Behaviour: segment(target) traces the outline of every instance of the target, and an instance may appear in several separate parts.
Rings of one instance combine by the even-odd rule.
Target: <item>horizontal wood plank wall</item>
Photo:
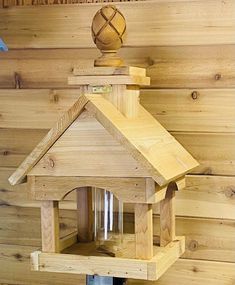
[[[184,46],[148,47],[124,48],[119,52],[128,64],[147,68],[147,75],[151,77],[151,88],[235,88],[235,45],[200,45],[198,46]],[[73,68],[81,66],[92,66],[94,58],[99,56],[97,49],[57,49],[11,50],[6,53],[0,53],[0,61],[1,65],[0,74],[0,88],[15,88],[15,86],[22,88],[68,88],[67,79],[68,75],[72,72]]]
[[[157,0],[150,3],[143,1],[132,3],[118,3],[116,7],[120,8],[128,24],[128,32],[125,46],[130,46],[134,47],[138,46],[191,45],[234,44],[235,42],[234,34],[235,24],[235,4],[233,0],[222,1],[218,0],[174,1],[165,1]],[[89,48],[94,47],[90,31],[93,16],[97,10],[102,5],[88,5],[83,4],[81,5],[68,5],[64,7],[59,5],[43,7],[44,6],[25,6],[23,10],[18,7],[13,7],[5,12],[4,8],[0,10],[0,33],[11,48]]]
[[[198,284],[232,285],[235,279],[235,250],[234,246],[235,228],[235,103],[234,99],[235,85],[235,0],[182,0],[168,1],[156,0],[131,3],[117,3],[128,20],[128,34],[126,44],[119,54],[130,64],[147,68],[147,73],[151,78],[151,88],[141,90],[141,103],[202,163],[186,180],[186,188],[176,195],[177,234],[186,236],[186,253],[156,284],[164,285],[183,284]],[[10,52],[0,54],[0,218],[0,284],[19,284],[23,285],[42,284],[85,284],[84,276],[33,273],[29,271],[29,253],[40,247],[40,236],[39,203],[31,200],[26,185],[10,186],[7,179],[19,164],[40,140],[54,123],[73,103],[81,92],[79,88],[72,88],[67,85],[67,78],[74,68],[81,66],[93,66],[93,60],[100,54],[94,47],[90,34],[91,17],[102,4],[88,4],[94,0],[36,0],[0,0],[0,31],[0,35],[10,47]],[[62,236],[73,231],[76,224],[75,201],[75,194],[73,191],[60,206],[61,212],[60,228]],[[133,230],[133,210],[131,205],[125,205],[125,229],[129,231]],[[159,208],[154,207],[154,240],[159,234]],[[77,5],[57,5],[30,7],[34,5],[57,4],[84,2]],[[147,282],[129,280],[129,284],[143,285]]]

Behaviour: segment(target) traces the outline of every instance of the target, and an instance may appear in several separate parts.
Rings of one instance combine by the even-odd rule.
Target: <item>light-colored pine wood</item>
[[[55,140],[59,138],[68,127],[71,123],[80,114],[87,102],[87,100],[84,96],[80,96],[76,102],[60,119],[56,124],[48,133],[43,139],[31,153],[22,163],[12,175],[9,179],[9,182],[13,185],[22,182],[26,175],[47,151],[51,147]]]
[[[125,16],[128,26],[128,37],[125,43],[126,46],[151,46],[182,45],[201,45],[224,44],[234,44],[233,32],[234,26],[234,2],[230,0],[222,4],[220,0],[206,2],[201,0],[195,2],[189,1],[159,2],[140,2],[133,5],[130,3],[119,3],[117,6]],[[62,6],[53,7],[49,6],[45,7],[21,7],[21,9],[15,7],[11,7],[9,19],[9,12],[1,8],[0,17],[5,25],[1,35],[11,48],[75,48],[94,47],[90,33],[90,27],[94,14],[102,5],[93,4],[95,5],[84,5],[60,7]],[[60,23],[60,30],[52,29],[48,31],[48,27],[53,27],[58,25]],[[157,12],[160,18],[155,17]],[[27,16],[27,22],[23,21]],[[39,21],[33,21],[36,17]],[[44,21],[45,17],[49,21]],[[14,30],[13,34],[9,32]]]
[[[141,90],[140,103],[169,131],[191,131],[193,130],[203,132],[234,132],[234,108],[235,104],[233,95],[235,91],[234,89],[161,89]],[[0,109],[1,118],[0,123],[0,128],[10,128],[49,129],[56,121],[76,100],[82,91],[80,89],[64,90],[40,90],[36,89],[24,90],[19,89],[5,90],[0,90],[0,98],[1,102]],[[197,99],[191,98],[194,91],[196,93]],[[134,96],[135,91],[129,95]]]
[[[79,232],[75,231],[71,233],[66,236],[64,236],[64,237],[60,239],[59,244],[59,250],[62,251],[67,248],[71,246],[77,242],[78,240],[78,233]]]
[[[95,76],[89,75],[91,76],[69,76],[68,79],[68,84],[72,86],[77,85],[106,85],[113,84],[124,85],[122,84],[131,85],[135,85],[146,86],[150,85],[150,77],[145,77],[133,75],[134,76],[118,75],[99,76]]]
[[[192,173],[210,175],[229,175],[233,176],[235,172],[234,164],[235,156],[235,147],[234,149],[235,136],[233,132],[228,134],[224,133],[196,133],[186,132],[176,133],[172,132],[172,134],[185,148],[189,150],[192,155],[198,160],[199,166],[192,171]]]
[[[112,137],[104,127],[92,116],[85,111],[80,117],[75,120],[73,124],[69,127],[60,139],[56,141],[54,145],[50,149],[33,169],[30,173],[32,175],[49,176],[47,175],[58,176],[84,176],[107,177],[144,177],[149,176],[148,172],[137,162],[134,159],[122,145]]]
[[[149,47],[121,48],[120,55],[124,58],[128,64],[147,68],[147,76],[151,77],[151,87],[160,88],[234,88],[235,64],[235,45],[208,45],[206,46],[179,46]],[[6,53],[0,53],[1,64],[0,77],[1,75],[0,88],[15,88],[15,84],[14,71],[20,75],[20,82],[21,88],[68,88],[67,77],[71,73],[71,69],[78,67],[86,69],[89,67],[93,68],[94,59],[98,54],[97,49],[73,49],[52,49],[10,50]]]
[[[230,176],[190,175],[186,177],[186,188],[181,191],[177,192],[176,199],[176,215],[180,216],[201,217],[220,219],[235,219],[234,205],[235,205],[233,190],[235,186],[235,178]],[[4,191],[1,191],[1,198],[2,204],[25,207],[40,207],[39,201],[31,201],[26,184],[22,184],[12,187],[7,180],[12,172],[12,168],[0,168],[0,187]],[[140,179],[136,178],[137,185],[132,192],[126,194],[125,199],[127,201],[138,202],[134,199],[142,199],[141,190],[144,186]],[[60,193],[66,186],[66,181],[62,179],[58,186],[56,191],[54,184],[45,179],[46,184],[55,190],[55,195],[49,197],[56,200],[56,197],[61,198]],[[75,209],[76,203],[70,200],[74,201],[74,192],[65,197],[65,201],[60,202],[60,207],[67,209]],[[112,189],[117,197],[119,189],[115,178],[111,179],[112,183],[109,187],[113,186]],[[121,185],[131,190],[128,180],[124,179]],[[99,187],[104,187],[104,184],[98,179],[93,183]],[[149,198],[148,203],[154,203],[153,200]],[[159,194],[164,194],[166,193],[157,192],[157,198]],[[72,181],[71,183],[71,188],[75,187]],[[158,209],[154,209],[154,213],[158,213]],[[42,191],[43,187],[39,187]],[[37,197],[41,199],[41,195]]]
[[[83,187],[76,190],[77,194],[77,225],[78,237],[78,241],[83,242],[87,242],[92,241],[93,237],[93,223],[92,202],[92,188],[90,187]]]
[[[36,130],[32,129],[28,130],[12,129],[0,129],[0,167],[18,167],[19,165],[33,149],[37,145],[39,141],[43,139],[47,132],[44,130]]]
[[[163,248],[164,247],[175,239],[175,209],[174,205],[175,201],[175,194],[174,185],[171,185],[171,182],[167,189],[165,199],[160,202],[160,244]]]
[[[139,204],[135,204],[135,241],[136,245],[135,246],[136,258],[139,259],[151,259],[153,256],[153,220],[152,209],[152,205],[137,203]]]
[[[88,186],[91,187],[102,188],[112,192],[118,199],[126,203],[147,202],[151,199],[151,202],[154,201],[154,195],[157,190],[155,184],[151,189],[152,196],[146,197],[146,178],[125,178],[109,177],[111,178],[103,177],[66,177],[62,176],[56,177],[41,176],[37,176],[35,179],[35,183],[32,189],[34,199],[41,200],[60,200],[65,199],[68,193],[76,188]],[[147,188],[150,190],[150,187]]]
[[[31,261],[35,261],[37,255],[38,257],[38,271],[65,273],[67,271],[68,266],[72,272],[78,274],[90,274],[88,275],[98,274],[104,276],[111,276],[129,278],[152,280],[157,280],[166,270],[169,266],[173,264],[184,251],[184,238],[179,237],[178,240],[173,242],[166,247],[165,248],[155,247],[155,255],[151,260],[130,259],[117,257],[89,256],[70,254],[64,254],[42,253],[36,252]]]
[[[186,239],[186,250],[183,258],[192,259],[196,259],[222,261],[235,262],[234,249],[235,251],[234,237],[235,233],[234,220],[230,219],[221,219],[182,217],[177,217],[176,224],[177,235],[185,235]],[[0,213],[1,218],[0,223],[0,240],[1,244],[9,244],[14,245],[16,253],[20,246],[35,246],[40,249],[41,245],[40,220],[40,210],[36,208],[28,208],[7,206],[9,207],[0,206]],[[60,238],[63,239],[75,231],[77,226],[77,210],[60,210],[60,221],[61,225],[60,234]],[[128,210],[125,206],[124,221],[124,231],[130,233],[134,233],[134,217],[133,213],[127,213]],[[153,225],[154,243],[159,235],[159,216],[154,214]],[[216,212],[219,212],[218,207],[216,207]],[[185,200],[184,204],[188,202]]]
[[[97,75],[102,76],[107,75],[130,75],[137,76],[146,77],[146,69],[132,66],[122,66],[118,67],[98,67],[86,68],[88,67],[82,68],[78,67],[73,69],[73,75],[78,76],[92,76]]]
[[[32,283],[38,285],[43,283],[50,285],[58,284],[61,285],[69,284],[74,285],[81,284],[85,284],[85,275],[75,274],[62,274],[42,272],[35,273],[30,270],[30,264],[29,259],[30,253],[38,250],[38,247],[26,246],[20,246],[1,244],[0,252],[5,258],[0,259],[0,269],[1,281],[7,284],[22,284],[31,285]],[[227,285],[232,283],[235,277],[235,267],[234,263],[197,260],[178,259],[169,269],[158,281],[152,282],[153,285],[162,284],[160,285],[174,284],[176,279],[181,285],[188,285],[191,281],[196,285],[206,285],[210,284],[221,285]],[[132,285],[148,285],[150,281],[137,280],[129,279],[128,282]],[[16,253],[20,255],[20,259],[15,257]],[[13,270],[15,274],[12,274]]]
[[[160,185],[166,184],[168,180],[176,179],[185,173],[189,171],[198,165],[191,155],[144,109],[139,105],[139,116],[134,119],[130,119],[126,118],[119,113],[112,104],[111,104],[100,95],[86,95],[89,99],[89,103],[85,106],[109,132],[114,137],[130,152],[134,158],[142,164],[145,169],[148,169],[151,177]],[[172,168],[168,168],[170,164]]]
[[[234,163],[230,162],[235,160],[234,146],[235,140],[235,135],[232,133],[209,133],[187,132],[172,132],[171,134],[198,160],[200,160],[200,167],[197,168],[197,174],[204,174],[204,175],[212,173],[216,176],[232,176],[235,172]],[[0,167],[10,167],[14,168],[19,166],[20,162],[25,158],[36,145],[46,134],[45,130],[5,129],[0,129],[0,146],[3,152],[0,152]],[[23,149],[25,144],[27,150]]]
[[[141,90],[141,103],[168,131],[180,131],[219,132],[234,132],[235,130],[234,126],[235,116],[235,106],[234,89],[174,89],[160,90]]]
[[[59,213],[58,202],[56,201],[42,201],[41,206],[41,224],[42,246],[42,251],[45,252],[53,252],[55,253],[60,251],[59,229]]]
[[[0,101],[1,99],[0,110],[1,117],[0,124],[1,128],[12,128],[43,129],[47,129],[51,128],[60,117],[75,103],[79,96],[82,92],[81,88],[71,90],[31,89],[29,90],[15,89],[0,90]]]

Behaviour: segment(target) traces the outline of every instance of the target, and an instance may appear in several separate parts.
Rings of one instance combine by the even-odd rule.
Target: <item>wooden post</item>
[[[78,230],[78,241],[83,242],[89,242],[93,240],[93,225],[92,204],[92,188],[90,187],[84,187],[77,189],[77,202],[78,220],[77,224]]]
[[[112,92],[109,94],[108,99],[120,112],[128,118],[134,118],[138,116],[139,99],[139,95],[140,91],[139,92],[139,87],[134,85],[114,85],[116,84],[112,85]],[[107,96],[104,97],[107,98]]]
[[[151,259],[153,256],[153,230],[152,223],[153,225],[152,216],[152,205],[148,204],[135,204],[135,228],[136,250],[136,258],[139,259]]]
[[[174,206],[175,194],[175,190],[168,186],[169,188],[166,193],[165,199],[160,202],[160,246],[165,246],[169,243],[175,239],[175,213]]]
[[[41,222],[42,244],[42,251],[45,252],[54,253],[59,252],[60,243],[59,238],[59,214],[58,201],[42,201],[41,208]]]

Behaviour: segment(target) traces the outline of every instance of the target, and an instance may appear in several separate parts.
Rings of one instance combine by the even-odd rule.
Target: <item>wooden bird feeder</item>
[[[9,180],[13,185],[27,181],[33,199],[41,201],[41,221],[42,251],[33,252],[31,256],[32,269],[38,271],[109,276],[150,280],[157,280],[185,251],[185,238],[175,236],[175,225],[174,202],[175,191],[185,187],[185,174],[198,165],[194,159],[154,117],[139,104],[139,86],[149,86],[150,80],[144,68],[124,66],[122,60],[116,56],[116,50],[121,46],[125,30],[125,19],[114,6],[105,6],[95,15],[92,27],[93,39],[102,53],[102,57],[95,61],[95,67],[74,70],[67,82],[71,85],[79,85],[84,91],[73,106],[68,110],[13,174]],[[114,248],[112,253],[107,248],[97,249],[93,225],[97,222],[94,218],[95,207],[94,190],[100,189],[115,196],[115,200],[134,205],[134,234],[121,233],[121,246]],[[77,232],[60,239],[58,205],[71,191],[77,191],[78,219],[78,227]],[[160,237],[157,241],[153,239],[153,226],[152,207],[156,203],[160,203]],[[101,209],[99,218],[105,223],[111,218],[106,215],[106,210]],[[109,213],[114,204],[109,204]]]

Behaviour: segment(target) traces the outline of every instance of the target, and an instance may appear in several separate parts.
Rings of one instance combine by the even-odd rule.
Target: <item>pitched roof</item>
[[[108,100],[104,99],[102,95],[84,95],[79,97],[77,101],[56,124],[30,154],[22,163],[9,179],[10,183],[14,185],[22,182],[31,169],[33,168],[49,149],[59,138],[73,122],[82,112],[84,108],[91,112],[94,116],[115,139],[122,144],[135,160],[146,169],[149,174],[159,185],[163,185],[185,174],[198,165],[197,161],[164,129],[165,128],[140,105],[139,116],[133,119],[128,119],[117,110]]]

